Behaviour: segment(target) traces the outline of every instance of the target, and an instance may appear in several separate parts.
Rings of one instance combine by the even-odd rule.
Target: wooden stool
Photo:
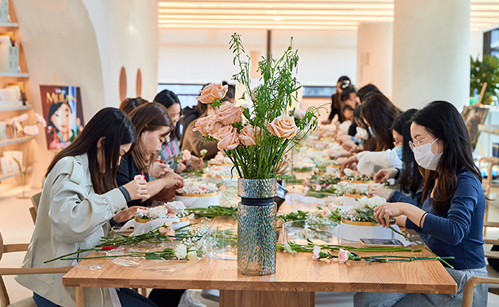
[[[484,187],[484,192],[486,197],[489,197],[491,187],[492,179],[492,170],[493,166],[499,165],[499,158],[495,157],[489,157],[485,158],[481,158],[479,161],[479,169],[481,169],[482,162],[485,163],[489,163],[489,166],[487,170],[487,180]],[[488,213],[489,205],[487,200],[486,203],[486,207],[484,217],[484,221],[487,222],[488,218]],[[486,233],[486,229],[484,229],[484,236]]]

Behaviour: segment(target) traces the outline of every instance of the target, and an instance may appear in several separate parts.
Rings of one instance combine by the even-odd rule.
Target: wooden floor
[[[16,197],[21,193],[21,189],[10,189],[0,184],[0,229],[5,243],[28,243],[34,227],[28,210],[31,205],[30,199],[17,199]],[[322,292],[316,294],[316,302],[315,306],[338,306],[342,307],[353,306],[352,301],[353,293],[326,293]],[[6,285],[12,302],[15,302],[33,294],[30,291],[17,284],[11,277],[5,277]],[[24,257],[23,253],[16,253],[4,255],[0,264],[1,267],[19,267]],[[489,221],[499,221],[499,201],[496,201],[491,204]],[[213,307],[218,306],[218,302],[202,299],[200,291],[196,290],[193,296],[198,299],[209,307]],[[499,296],[489,294],[489,302],[488,306],[499,307]],[[499,230],[495,232],[489,231],[487,237],[499,239]],[[27,195],[31,195],[40,191],[32,190],[27,192]],[[496,187],[493,192],[499,193],[499,188]]]

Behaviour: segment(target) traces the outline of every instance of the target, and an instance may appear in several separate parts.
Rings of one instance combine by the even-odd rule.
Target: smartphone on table
[[[388,247],[399,246],[403,246],[403,245],[399,240],[395,239],[380,239],[364,238],[360,238],[359,240],[361,244],[367,247]]]

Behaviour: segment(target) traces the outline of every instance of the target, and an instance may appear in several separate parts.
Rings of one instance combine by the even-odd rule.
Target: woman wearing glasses
[[[172,169],[177,173],[184,171],[189,166],[190,166],[196,169],[201,169],[204,167],[202,158],[191,156],[186,162],[186,164],[182,163],[175,163],[173,157],[181,154],[179,143],[181,139],[181,135],[179,121],[181,117],[181,104],[176,94],[168,90],[163,90],[155,96],[154,101],[166,107],[169,116],[174,126],[174,130],[167,138],[166,142],[162,145],[162,149],[159,158],[163,161],[168,161]]]
[[[405,203],[386,203],[374,209],[376,218],[379,224],[388,227],[390,218],[397,218],[397,223],[424,234],[422,238],[428,247],[439,256],[454,256],[455,260],[447,260],[455,269],[445,268],[455,280],[458,286],[456,294],[357,293],[354,299],[354,306],[461,306],[463,289],[467,280],[473,276],[487,276],[483,245],[483,225],[486,203],[483,189],[481,183],[482,177],[472,158],[472,151],[468,132],[461,116],[453,105],[444,101],[434,101],[415,114],[410,129],[412,141],[410,145],[424,180],[422,204],[416,205]],[[474,298],[474,306],[487,306],[487,285],[483,284],[475,287]]]

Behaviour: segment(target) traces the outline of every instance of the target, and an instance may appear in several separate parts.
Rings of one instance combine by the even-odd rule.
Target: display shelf
[[[33,106],[31,105],[25,105],[21,106],[12,106],[0,107],[0,112],[10,111],[25,110],[29,110],[33,108]]]
[[[22,173],[18,171],[14,171],[16,172],[12,172],[4,174],[0,174],[0,181],[1,181],[12,178],[16,177],[21,175]],[[31,173],[33,170],[32,168],[28,168],[27,173]]]
[[[488,133],[493,134],[499,135],[499,125],[489,125],[479,124],[478,127],[479,131]]]
[[[27,137],[14,138],[0,141],[0,147],[1,147],[14,144],[26,142],[34,139],[36,137],[32,136],[25,136]]]
[[[19,26],[19,24],[17,23],[0,23],[0,28],[18,28]]]
[[[0,72],[0,77],[11,77],[24,78],[28,78],[29,76],[29,74],[27,73],[12,73],[4,72]]]

